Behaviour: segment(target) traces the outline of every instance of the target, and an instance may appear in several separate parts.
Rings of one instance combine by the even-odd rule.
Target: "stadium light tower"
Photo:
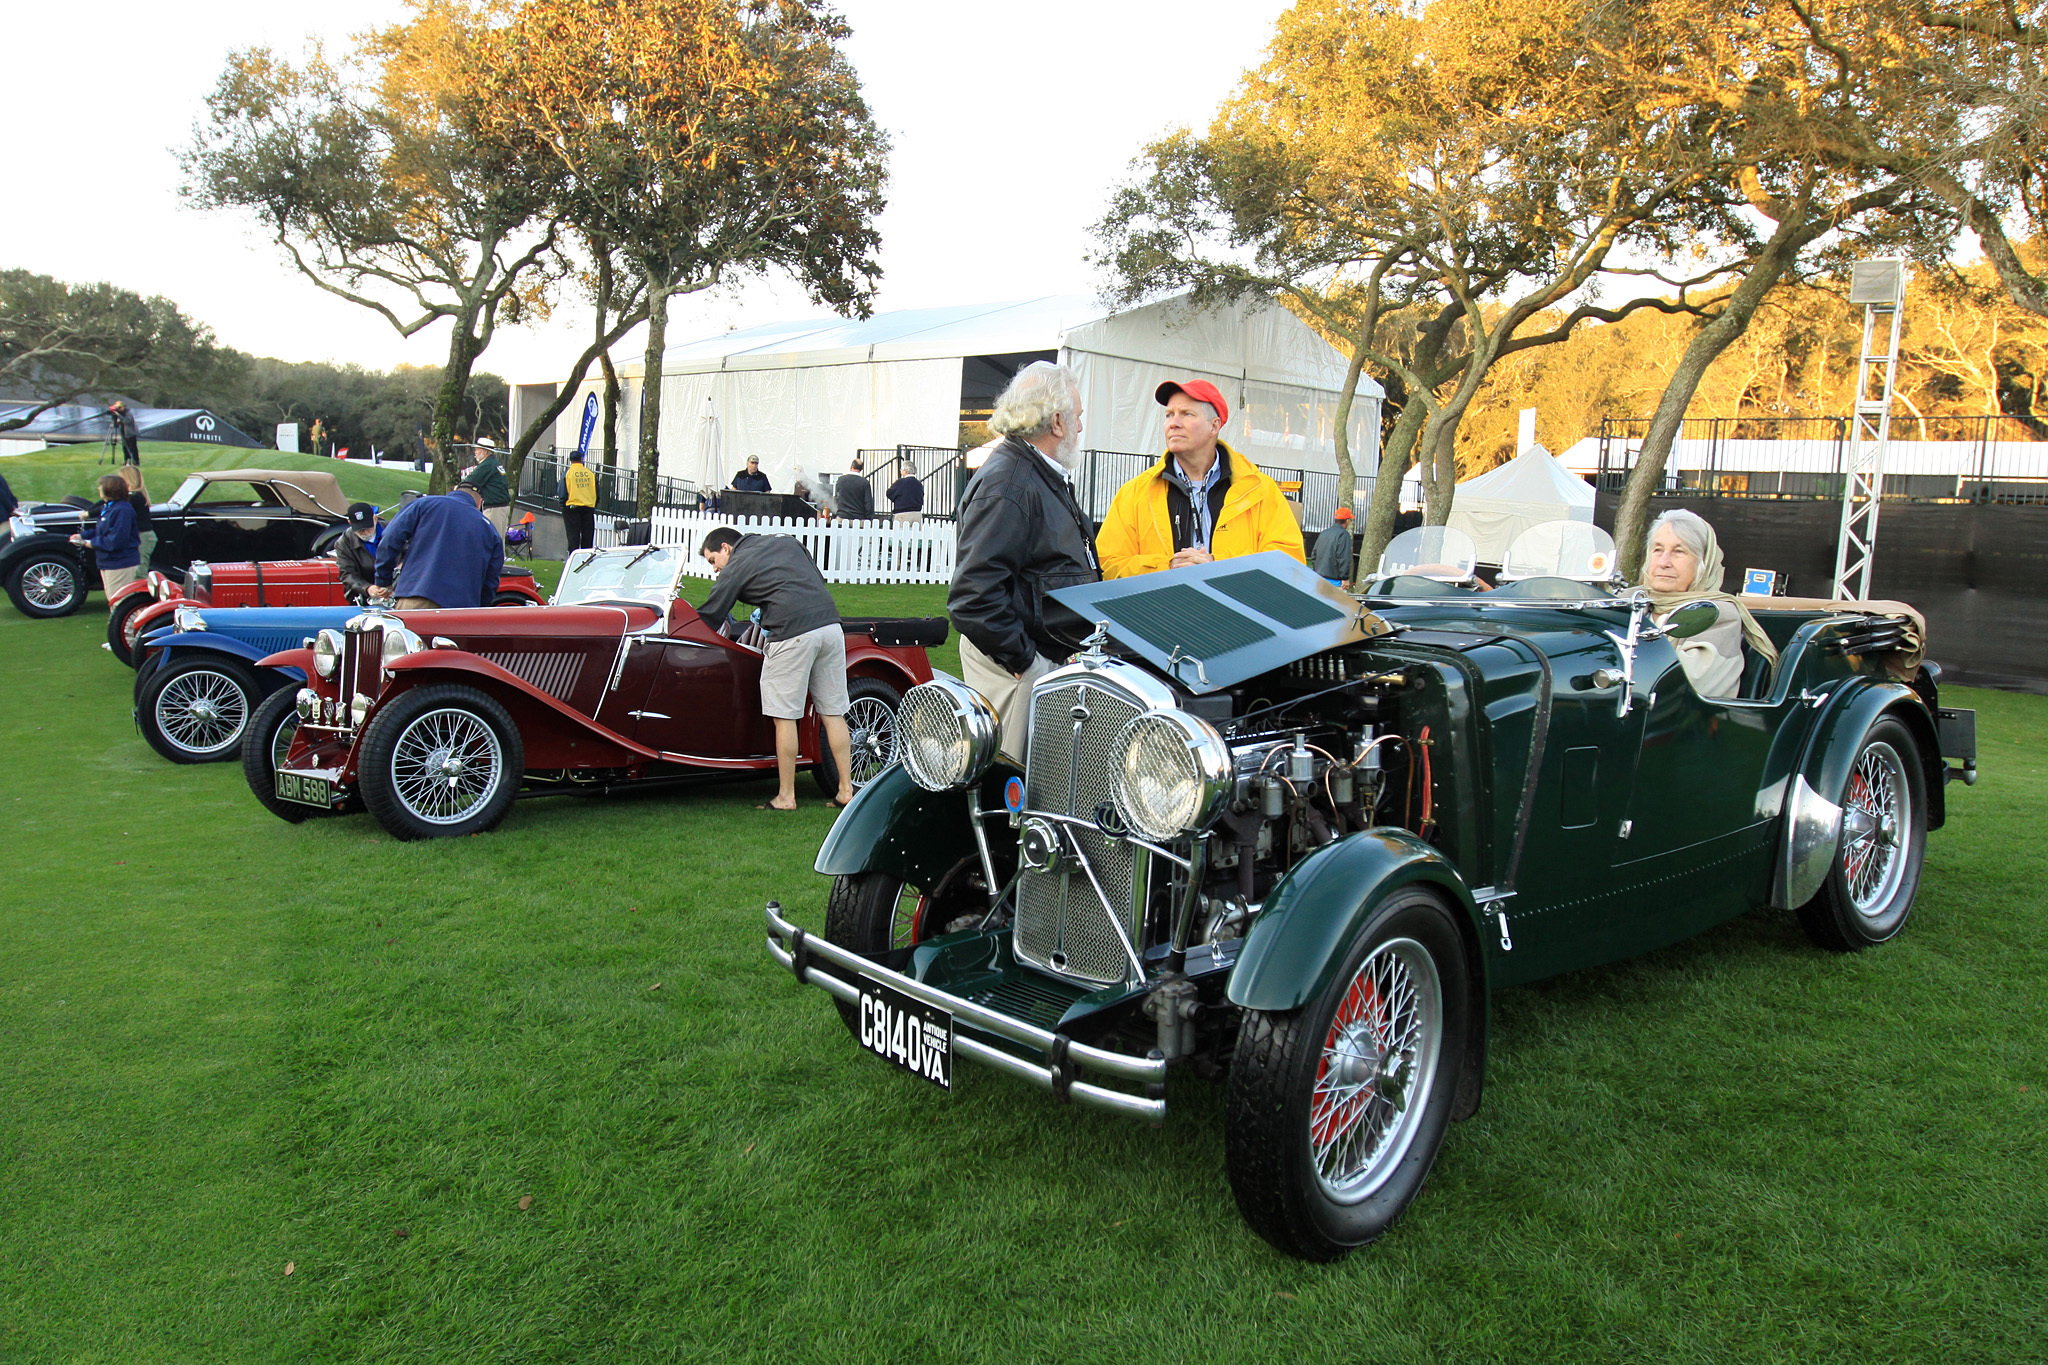
[[[1853,419],[1854,439],[1845,472],[1842,511],[1833,593],[1836,599],[1867,600],[1876,549],[1896,364],[1898,356],[1907,273],[1904,258],[1881,258],[1852,265],[1850,302],[1866,308]]]

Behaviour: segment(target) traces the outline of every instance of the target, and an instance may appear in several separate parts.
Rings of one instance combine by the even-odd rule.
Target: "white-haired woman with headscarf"
[[[1762,627],[1734,595],[1722,591],[1723,559],[1712,525],[1691,511],[1676,509],[1662,514],[1652,526],[1641,578],[1660,624],[1675,610],[1694,601],[1714,602],[1721,619],[1705,631],[1674,642],[1687,675],[1698,695],[1709,698],[1735,697],[1744,672],[1744,645],[1775,662],[1778,653]]]

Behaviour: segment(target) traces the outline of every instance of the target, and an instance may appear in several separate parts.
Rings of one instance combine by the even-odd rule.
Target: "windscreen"
[[[1558,578],[1591,585],[1607,585],[1619,566],[1616,546],[1608,532],[1588,522],[1561,520],[1529,527],[1515,538],[1503,560],[1501,577],[1504,582],[1544,577]]]
[[[1378,577],[1415,576],[1446,583],[1462,583],[1473,577],[1478,562],[1476,545],[1465,532],[1446,526],[1426,526],[1410,529],[1395,537],[1380,557],[1377,572]]]
[[[650,546],[634,548],[578,552],[566,566],[552,602],[556,605],[575,605],[592,602],[632,601],[665,608],[674,597],[676,581],[685,562],[684,552],[676,547]]]

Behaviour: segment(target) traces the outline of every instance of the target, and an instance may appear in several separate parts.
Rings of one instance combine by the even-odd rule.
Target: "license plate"
[[[327,808],[330,804],[330,784],[327,778],[310,776],[285,770],[276,770],[276,796],[281,800]]]
[[[951,1089],[953,1019],[949,1011],[924,1004],[888,986],[861,979],[857,1013],[859,1041],[877,1056],[942,1088]]]

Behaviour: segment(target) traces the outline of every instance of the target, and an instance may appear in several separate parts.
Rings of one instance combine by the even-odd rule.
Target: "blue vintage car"
[[[183,605],[173,614],[173,625],[144,637],[134,688],[134,719],[145,740],[164,757],[176,763],[214,762],[237,758],[247,726],[267,698],[280,689],[305,683],[300,669],[259,667],[258,661],[280,651],[297,648],[324,629],[340,629],[360,608],[345,606],[210,609]],[[281,726],[286,741],[298,717],[286,707],[292,724]]]

